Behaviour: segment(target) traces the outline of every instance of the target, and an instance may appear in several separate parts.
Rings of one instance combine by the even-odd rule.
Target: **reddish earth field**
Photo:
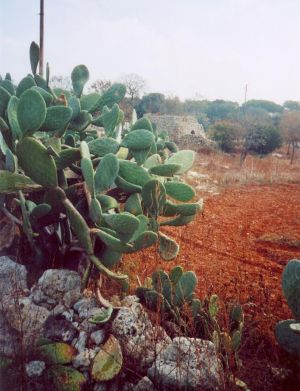
[[[277,321],[290,318],[291,314],[281,291],[281,273],[288,260],[300,257],[300,182],[281,184],[276,182],[264,184],[239,184],[220,189],[220,181],[214,180],[213,184],[219,186],[217,190],[205,192],[205,211],[188,225],[183,227],[164,227],[164,232],[176,240],[180,245],[180,253],[174,261],[162,261],[154,248],[125,258],[122,266],[134,282],[137,274],[142,281],[158,268],[168,270],[177,265],[181,265],[186,270],[194,270],[198,278],[198,296],[203,298],[212,293],[217,293],[224,308],[227,304],[239,302],[243,307],[245,315],[245,327],[240,355],[243,365],[235,374],[246,382],[250,390],[297,390],[290,384],[284,383],[281,378],[290,373],[281,368],[291,368],[290,357],[278,346],[274,337],[274,327]],[[296,171],[292,167],[293,175]],[[291,375],[286,377],[291,380]],[[213,174],[213,170],[207,171]]]

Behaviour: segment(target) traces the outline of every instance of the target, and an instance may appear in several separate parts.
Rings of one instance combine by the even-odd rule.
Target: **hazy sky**
[[[117,80],[123,73],[137,73],[147,80],[147,92],[162,92],[168,95],[176,95],[181,98],[228,99],[242,102],[244,94],[244,86],[248,83],[248,99],[269,99],[281,103],[289,99],[300,101],[300,0],[45,0],[45,60],[50,62],[52,76],[58,74],[69,75],[76,64],[84,63],[89,68],[91,81],[100,78]],[[30,71],[28,50],[32,40],[39,41],[39,0],[0,0],[0,74],[10,71],[16,82]]]

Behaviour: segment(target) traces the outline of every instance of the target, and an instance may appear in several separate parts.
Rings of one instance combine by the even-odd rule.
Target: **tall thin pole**
[[[245,88],[244,103],[248,102],[247,101],[247,94],[248,90],[248,86],[246,83]]]
[[[40,48],[39,67],[39,73],[42,77],[43,76],[44,62],[44,0],[40,0],[40,43]]]

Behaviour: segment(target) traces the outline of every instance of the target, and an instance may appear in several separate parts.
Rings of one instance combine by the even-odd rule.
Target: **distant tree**
[[[166,114],[177,115],[183,115],[184,113],[184,108],[183,104],[177,96],[173,97],[167,97],[165,100],[165,110]]]
[[[292,146],[291,160],[291,164],[293,163],[295,152],[296,145],[300,142],[300,111],[292,111],[284,114],[281,120],[280,127],[282,130],[284,137],[285,140],[288,145],[288,154],[290,150],[290,146]]]
[[[208,134],[210,138],[216,142],[221,150],[225,152],[232,152],[235,150],[236,144],[239,139],[243,133],[244,130],[239,122],[228,120],[222,120],[217,122],[209,128]]]
[[[246,108],[242,106],[232,115],[229,117],[238,119],[246,128],[254,125],[267,126],[272,126],[273,124],[272,116],[264,109],[260,108],[250,107]]]
[[[98,79],[92,83],[89,89],[90,92],[97,92],[102,94],[103,93],[109,89],[111,87],[112,83],[110,80],[104,79]]]
[[[183,104],[185,113],[191,114],[197,116],[201,114],[205,114],[206,115],[210,102],[206,100],[194,100],[188,99],[190,100],[185,100]]]
[[[216,101],[209,102],[206,110],[205,113],[207,115],[211,122],[215,122],[224,119],[228,118],[228,117],[239,108],[238,103],[229,101],[219,100],[214,100]]]
[[[140,98],[140,96],[144,91],[146,86],[146,82],[142,77],[137,74],[133,73],[129,74],[125,74],[120,78],[120,82],[124,84],[126,86],[126,90],[127,96],[130,100],[132,106],[134,105],[134,101],[138,98]]]
[[[277,104],[274,102],[266,100],[250,100],[245,103],[242,106],[243,109],[255,108],[256,109],[262,109],[268,112],[269,113],[280,113],[283,111],[283,107],[281,105]]]
[[[137,113],[138,117],[142,117],[145,113],[153,113],[151,114],[159,113],[164,114],[165,112],[165,97],[163,94],[159,93],[151,93],[147,95],[144,95],[140,102],[139,102],[137,106],[135,106]]]
[[[282,145],[282,135],[281,130],[277,128],[272,126],[267,126],[262,124],[260,125],[253,125],[247,128],[245,132],[244,137],[243,147],[241,153],[240,161],[241,165],[244,161],[248,153],[251,152],[261,155],[265,155],[270,153]]]
[[[72,89],[72,82],[70,77],[61,75],[55,75],[50,78],[50,86],[53,88],[59,88],[64,90],[71,91]]]
[[[289,101],[285,101],[283,105],[284,109],[291,111],[300,111],[300,102],[296,101],[288,100]]]

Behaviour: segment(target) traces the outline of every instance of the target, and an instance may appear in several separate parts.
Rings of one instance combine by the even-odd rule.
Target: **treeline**
[[[204,100],[186,100],[182,102],[177,97],[173,98],[166,98],[162,93],[151,93],[133,101],[133,105],[140,117],[147,112],[156,113],[178,115],[194,115],[203,126],[208,135],[211,139],[215,140],[221,150],[225,152],[241,152],[241,164],[249,153],[255,153],[261,155],[268,154],[285,143],[289,146],[287,152],[291,155],[291,162],[293,162],[296,147],[300,141],[300,102],[294,101],[287,101],[282,105],[266,100],[250,100],[241,105],[235,102],[222,100],[216,100],[212,101]]]
[[[177,97],[167,97],[161,93],[151,93],[142,95],[145,82],[140,76],[133,74],[123,75],[122,82],[127,86],[127,95],[120,105],[125,114],[125,119],[130,120],[133,107],[136,111],[138,118],[142,117],[145,113],[177,115],[194,115],[200,124],[202,124],[209,137],[216,141],[220,149],[226,152],[240,152],[242,162],[249,152],[256,153],[262,155],[270,153],[283,144],[287,144],[287,150],[291,157],[291,162],[293,162],[296,148],[300,142],[300,102],[289,100],[282,105],[266,100],[250,100],[240,106],[237,102],[218,99],[213,101],[192,99],[182,101]],[[104,92],[111,84],[111,80],[98,80],[90,86],[90,92]],[[51,81],[58,86],[66,89],[70,89],[69,82],[66,78],[55,76]]]

